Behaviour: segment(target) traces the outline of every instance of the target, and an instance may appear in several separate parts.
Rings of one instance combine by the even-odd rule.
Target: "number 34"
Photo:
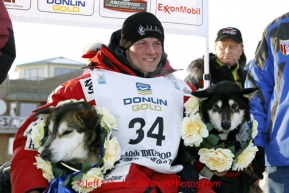
[[[162,117],[157,117],[155,121],[148,131],[147,133],[147,137],[154,138],[156,139],[156,144],[157,146],[161,146],[162,144],[162,140],[165,140],[165,136],[163,134],[164,126]],[[144,136],[145,134],[143,129],[145,125],[145,120],[142,118],[135,118],[131,120],[129,124],[129,128],[135,128],[135,124],[138,123],[140,124],[140,128],[136,130],[137,135],[138,135],[136,139],[130,139],[129,144],[135,145],[136,144],[140,143],[144,138]],[[156,129],[157,130],[157,134],[156,134],[152,132]]]

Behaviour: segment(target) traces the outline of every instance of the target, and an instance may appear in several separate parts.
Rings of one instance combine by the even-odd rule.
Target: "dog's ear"
[[[206,90],[202,90],[200,91],[192,92],[191,94],[196,97],[198,98],[198,100],[202,102],[203,101],[208,99],[209,97],[207,95],[207,91]]]
[[[247,88],[243,89],[242,93],[243,97],[248,98],[248,99],[250,102],[258,91],[260,89],[257,87],[255,88]]]
[[[82,114],[76,114],[76,118],[85,124],[87,129],[89,130],[87,131],[91,131],[96,128],[100,121],[100,119],[98,115],[94,110],[90,109],[91,110],[86,110],[82,112],[80,113]]]
[[[212,91],[215,87],[215,85],[212,85],[208,87],[208,88],[196,91],[197,92],[192,92],[191,94],[196,97],[197,97],[200,102],[201,100],[201,102],[206,100],[211,97],[212,93]]]
[[[54,110],[56,108],[44,108],[46,109],[41,109],[36,112],[33,116],[33,118],[35,118],[39,116],[40,115],[45,118],[49,117]]]

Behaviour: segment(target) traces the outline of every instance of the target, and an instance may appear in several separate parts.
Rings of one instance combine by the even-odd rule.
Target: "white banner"
[[[146,11],[155,14],[163,24],[166,33],[181,34],[208,37],[208,0],[4,0],[5,5],[9,13],[12,20],[17,21],[65,25],[70,25],[88,27],[104,28],[109,29],[120,29],[125,18],[134,13],[141,11]]]

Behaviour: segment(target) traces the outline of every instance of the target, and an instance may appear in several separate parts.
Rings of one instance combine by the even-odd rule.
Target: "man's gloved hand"
[[[244,171],[248,174],[256,179],[260,179],[259,180],[263,179],[263,173],[265,170],[265,157],[264,148],[259,146],[257,146],[258,148],[258,152],[257,150],[256,155],[252,162],[246,167]]]
[[[215,176],[214,174],[210,180],[213,186],[214,187],[212,187],[215,192],[218,193],[229,193],[229,191],[226,187],[221,177],[216,175]]]

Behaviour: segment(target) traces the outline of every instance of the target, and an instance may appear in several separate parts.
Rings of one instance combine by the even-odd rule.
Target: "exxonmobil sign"
[[[201,13],[201,8],[195,7],[190,7],[179,5],[181,6],[175,6],[160,4],[158,4],[157,9],[158,11],[163,12],[168,14],[179,13],[189,14],[200,15]]]

